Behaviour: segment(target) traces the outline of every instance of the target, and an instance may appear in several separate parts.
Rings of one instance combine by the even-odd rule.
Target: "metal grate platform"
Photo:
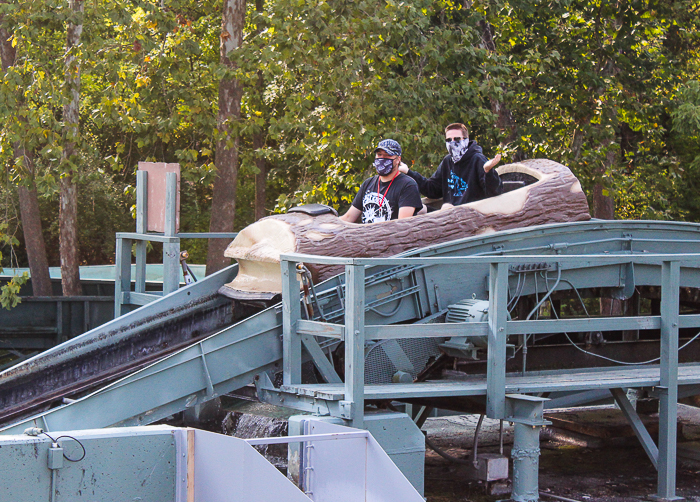
[[[527,394],[531,393],[623,388],[655,387],[660,385],[660,370],[658,365],[652,365],[639,368],[630,368],[544,372],[532,373],[525,376],[513,374],[506,375],[506,392],[510,394],[517,393]],[[468,380],[413,383],[409,384],[372,384],[364,386],[364,396],[366,400],[378,400],[410,398],[443,397],[486,395],[487,383],[485,376],[480,375]],[[339,401],[345,399],[344,384],[305,384],[292,386],[283,386],[280,391],[330,401]],[[678,386],[683,386],[700,384],[700,363],[678,365]]]

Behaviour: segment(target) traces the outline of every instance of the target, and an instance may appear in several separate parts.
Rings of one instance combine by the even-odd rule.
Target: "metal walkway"
[[[548,392],[571,392],[603,389],[632,388],[652,388],[661,386],[660,366],[653,367],[613,369],[593,371],[555,371],[543,373],[529,373],[525,376],[521,375],[506,375],[505,390],[506,394],[536,394]],[[487,379],[483,376],[474,376],[465,380],[424,382],[405,384],[369,384],[364,386],[364,400],[400,400],[433,397],[484,396],[487,392]],[[294,386],[281,386],[279,390],[284,394],[290,394],[311,400],[340,401],[346,399],[344,384],[302,384]],[[694,395],[700,392],[700,364],[685,364],[678,367],[678,388],[693,386],[689,391]]]
[[[485,278],[489,272],[488,257],[521,254],[556,257],[568,254],[603,253],[644,257],[657,252],[692,252],[700,248],[700,226],[682,223],[631,222],[592,222],[551,225],[470,238],[406,253],[404,257],[432,257],[473,256],[468,275],[455,273],[455,266],[448,264],[430,266],[402,261],[400,266],[379,265],[367,270],[365,284],[367,340],[372,339],[373,325],[384,326],[383,333],[389,333],[387,325],[423,319],[442,311],[449,305],[473,294],[481,298],[488,298],[488,286]],[[69,361],[81,367],[98,353],[107,351],[113,341],[136,339],[143,330],[160,322],[170,321],[169,326],[185,331],[193,329],[190,318],[177,316],[194,313],[228,301],[215,294],[219,286],[235,277],[235,266],[180,290],[0,374],[0,402],[7,408],[6,396],[16,396],[15,404],[20,405],[37,398],[36,388],[48,387],[55,398],[71,390],[56,386],[52,376]],[[227,368],[218,379],[219,365],[239,365],[253,354],[240,351],[231,341],[268,333],[278,338],[272,354],[281,354],[282,306],[278,305],[210,336],[96,394],[100,394],[115,386],[127,392],[127,383],[142,379],[156,378],[164,368],[187,367],[186,361],[193,361],[196,384],[183,386],[183,392],[173,392],[189,404],[206,400],[209,381],[203,371],[206,363],[216,395],[233,390],[238,383],[219,388],[233,373]],[[580,287],[605,286],[621,293],[631,287],[661,284],[657,266],[639,263],[632,268],[615,263],[590,262],[567,270],[568,281]],[[142,402],[120,411],[114,421],[100,420],[100,427],[120,422],[148,423],[179,410],[178,405],[166,406],[169,400],[147,393]],[[326,320],[332,323],[342,322],[345,312],[344,277],[338,276],[317,286],[319,304],[323,307]],[[417,325],[411,330],[421,335],[445,338],[461,334],[468,328],[473,335],[486,336],[489,330],[483,323],[471,323],[467,326],[444,324]],[[623,318],[570,320],[584,324],[571,331],[589,331],[607,323],[609,329],[621,329],[626,321],[632,328],[659,328],[658,317],[650,319]],[[327,332],[318,338],[322,346],[337,345],[343,324],[334,324],[323,327]],[[299,329],[305,344],[313,345],[314,321],[299,320]],[[700,285],[700,273],[694,269],[684,269],[681,287]],[[53,415],[75,407],[77,402],[46,413]],[[138,421],[137,416],[160,407],[168,407],[161,413],[152,412]],[[522,294],[531,294],[536,288],[528,281]],[[171,374],[174,381],[184,382],[186,373]],[[251,364],[241,369],[245,373],[256,370]],[[271,357],[268,362],[276,362],[282,368],[279,358]],[[519,331],[534,332],[532,325]],[[322,370],[332,378],[327,364]],[[266,343],[260,342],[260,347],[268,351]],[[153,382],[151,389],[163,384]],[[141,401],[130,397],[124,401]],[[545,324],[559,321],[540,321]]]

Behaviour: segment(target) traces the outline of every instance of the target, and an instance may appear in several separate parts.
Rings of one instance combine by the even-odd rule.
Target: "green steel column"
[[[660,377],[659,433],[658,480],[657,498],[664,501],[683,500],[675,494],[676,482],[676,454],[678,379],[678,340],[680,268],[680,263],[676,261],[663,261],[661,275],[661,344]]]
[[[523,395],[517,395],[511,394],[506,397],[505,404],[507,420],[514,422],[514,441],[511,456],[513,463],[513,486],[511,498],[514,502],[535,502],[539,500],[539,487],[538,483],[540,450],[539,443],[539,436],[541,427],[552,423],[545,420],[543,416],[545,398]]]
[[[163,243],[163,297],[171,293],[179,288],[180,264],[179,259],[180,249],[179,238],[177,242]],[[166,173],[166,195],[165,228],[164,235],[170,237],[176,236],[177,198],[177,174],[173,173]]]
[[[117,238],[116,242],[115,291],[114,306],[115,304],[115,318],[122,315],[123,293],[129,293],[131,284],[131,249],[132,241],[129,239]]]
[[[301,368],[302,346],[301,339],[297,332],[297,322],[300,318],[300,285],[296,275],[296,262],[281,260],[282,276],[283,331],[283,383],[288,386],[301,383]]]
[[[148,171],[137,171],[136,194],[136,233],[144,234],[148,231],[147,224],[147,203]],[[146,293],[146,264],[147,242],[139,239],[136,243],[135,256],[136,260],[135,281],[135,293]]]
[[[514,427],[514,443],[511,453],[513,464],[513,479],[512,500],[516,502],[535,502],[539,500],[538,478],[540,449],[539,444],[539,435],[541,427],[515,422]]]
[[[352,427],[363,428],[364,414],[364,386],[365,362],[364,358],[365,334],[365,271],[363,265],[346,265],[345,339],[345,406],[349,408],[349,419]]]
[[[505,418],[505,375],[506,353],[507,325],[508,263],[492,263],[490,267],[489,286],[489,306],[488,321],[489,327],[487,357],[487,397],[486,412],[488,417],[494,419]]]

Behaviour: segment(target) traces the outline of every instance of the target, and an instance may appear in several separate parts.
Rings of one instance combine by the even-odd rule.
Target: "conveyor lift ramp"
[[[506,393],[573,392],[608,389],[620,400],[618,389],[636,387],[667,389],[665,418],[674,413],[678,386],[687,394],[700,393],[700,364],[677,365],[678,328],[700,326],[700,315],[679,315],[678,288],[696,288],[700,283],[699,259],[700,225],[668,222],[592,221],[512,230],[460,240],[417,250],[389,259],[334,259],[347,267],[348,287],[342,274],[317,285],[317,299],[325,318],[303,321],[296,298],[285,295],[284,305],[273,306],[195,343],[85,397],[4,428],[1,432],[15,434],[34,424],[48,431],[148,424],[256,381],[261,400],[323,415],[341,416],[356,426],[361,425],[364,400],[486,395],[489,416],[506,419],[515,407],[506,399]],[[660,365],[591,372],[505,376],[505,335],[595,330],[662,329],[662,360]],[[489,374],[468,382],[427,382],[418,384],[364,385],[363,342],[394,338],[466,336],[488,336]],[[507,321],[506,304],[523,275],[534,269],[541,278],[539,282],[524,280],[518,294],[547,293],[552,289],[608,288],[613,296],[626,299],[640,286],[662,287],[661,316],[538,321]],[[448,305],[473,296],[491,300],[489,322],[423,325],[445,311]],[[160,302],[182,302],[212,288],[216,275],[164,297]],[[669,482],[669,457],[664,438],[659,449],[639,432],[649,455]],[[347,378],[343,385],[325,352],[334,346],[345,340]],[[328,384],[307,385],[300,381],[300,366],[303,359],[312,359]],[[296,274],[288,272],[298,257],[291,256],[283,265],[283,283],[294,290]],[[271,374],[284,371],[284,386],[273,388]],[[156,301],[148,306],[166,312]],[[329,259],[324,257],[305,257],[309,261]],[[348,367],[349,358],[359,370]]]

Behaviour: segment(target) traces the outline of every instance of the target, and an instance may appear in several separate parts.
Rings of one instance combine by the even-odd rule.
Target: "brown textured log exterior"
[[[480,234],[487,234],[502,230],[561,222],[590,220],[588,204],[579,182],[567,167],[549,160],[528,160],[521,163],[505,165],[498,168],[498,173],[522,172],[539,179],[536,183],[498,196],[440,211],[405,219],[364,225],[347,223],[332,215],[312,217],[302,213],[290,213],[270,216],[246,228],[226,251],[226,256],[238,259],[241,266],[237,280],[233,282],[231,288],[270,290],[252,280],[245,281],[245,273],[259,273],[252,261],[268,266],[279,262],[279,252],[295,251],[300,253],[330,256],[374,257],[389,256],[417,247],[422,247]],[[317,282],[339,273],[340,268],[307,264]],[[262,223],[266,224],[257,231],[253,227]],[[275,278],[270,271],[270,283]]]

